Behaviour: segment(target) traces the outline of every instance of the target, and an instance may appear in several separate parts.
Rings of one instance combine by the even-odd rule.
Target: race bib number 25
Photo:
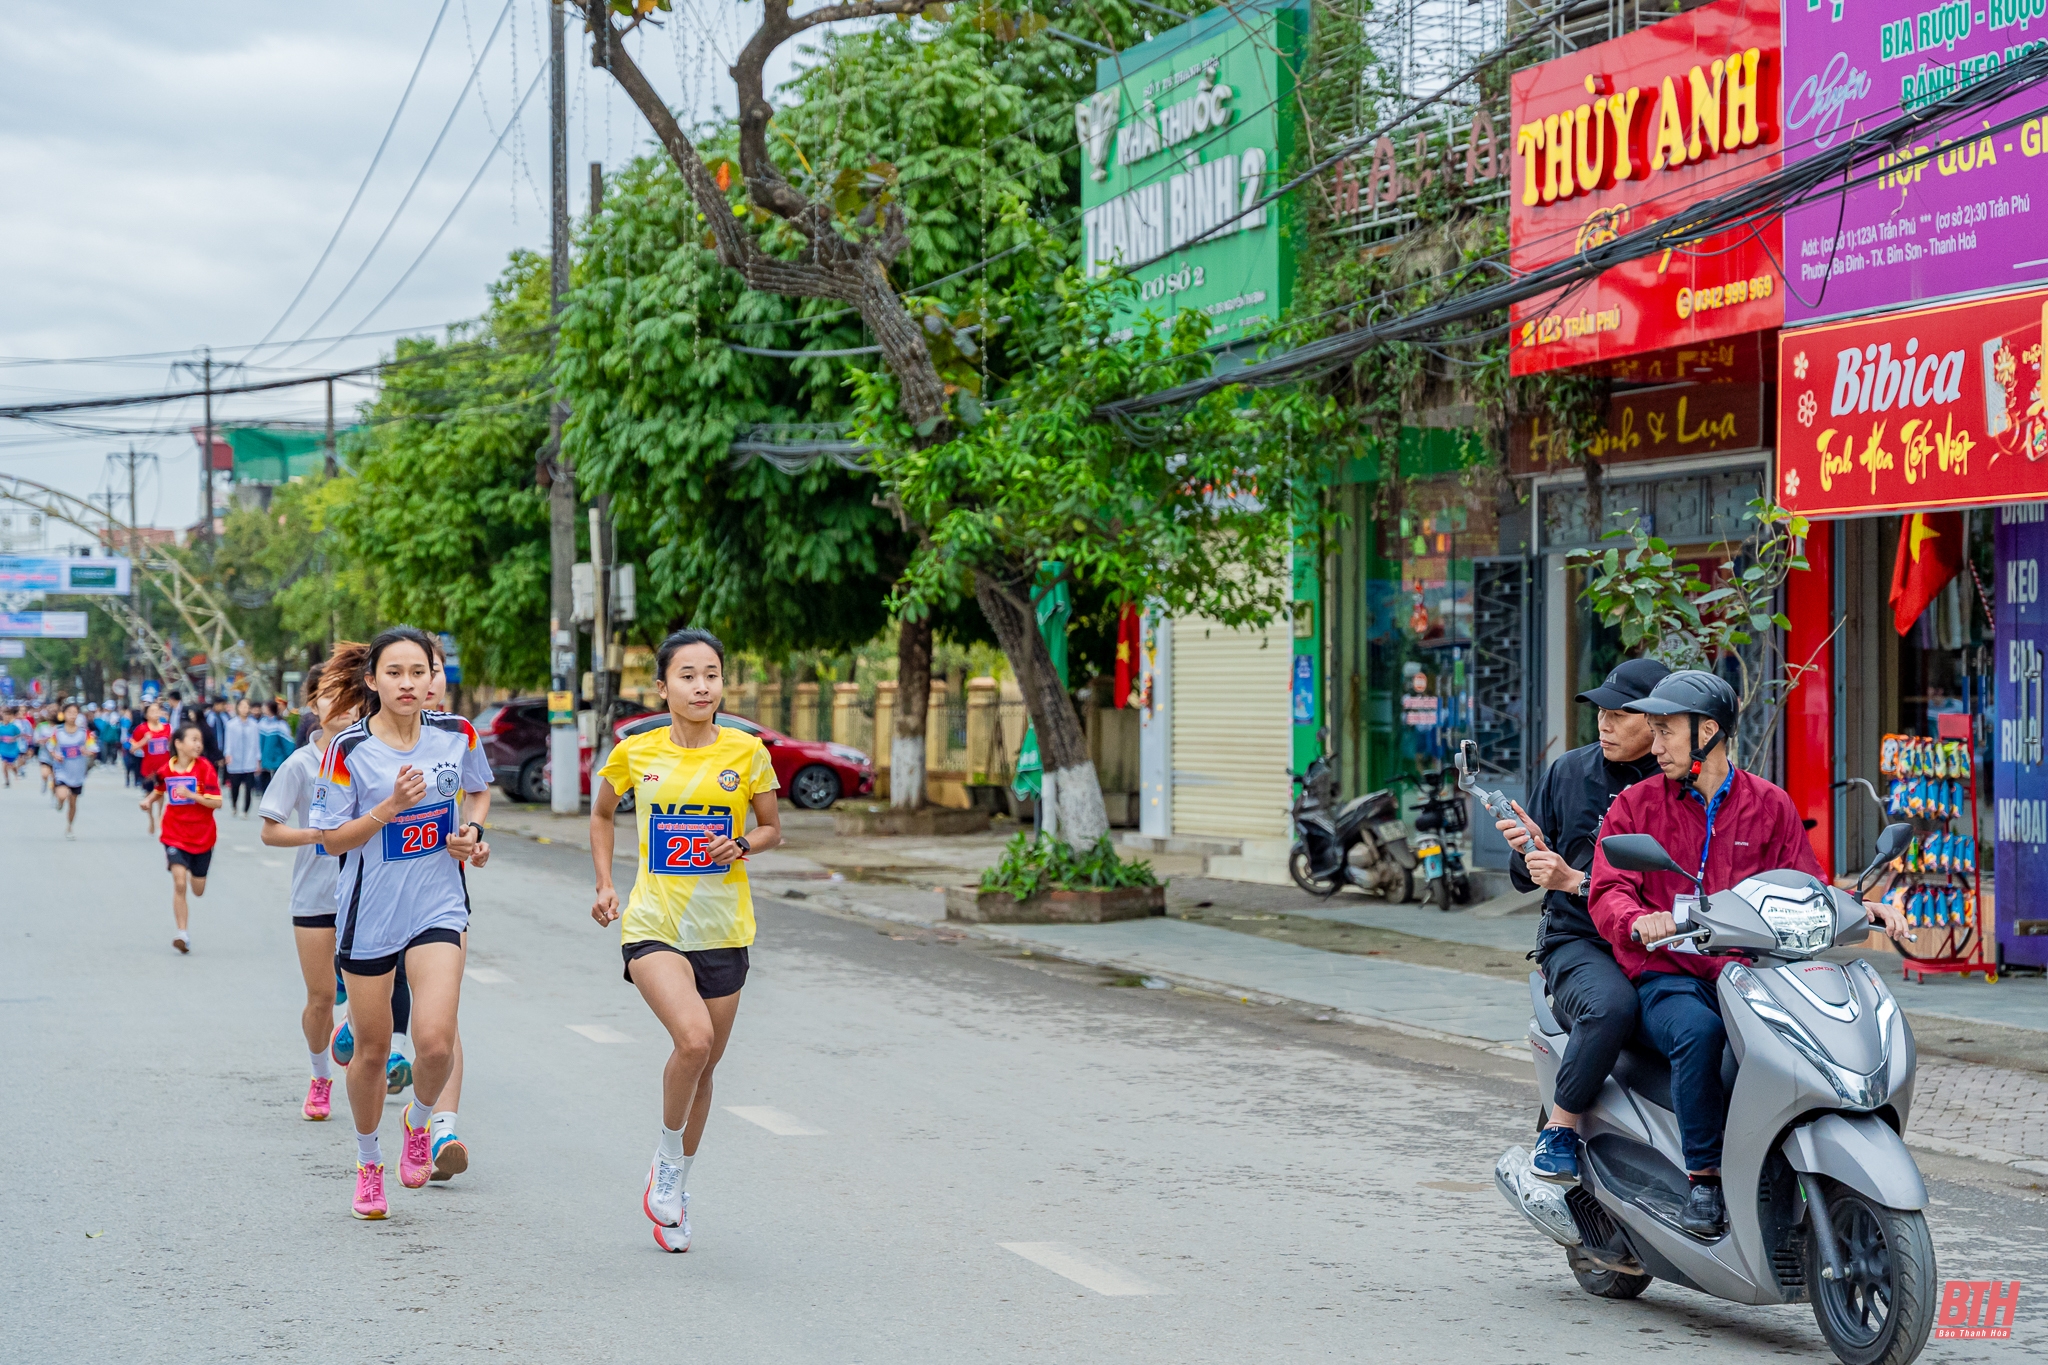
[[[453,804],[445,803],[439,805],[418,807],[401,813],[383,828],[383,856],[386,862],[419,858],[441,851],[453,829]]]
[[[666,875],[724,875],[731,865],[713,862],[708,854],[713,841],[731,834],[733,817],[728,813],[650,814],[648,827],[647,868],[650,873]]]

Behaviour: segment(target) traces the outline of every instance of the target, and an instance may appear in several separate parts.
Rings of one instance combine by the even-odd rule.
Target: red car
[[[726,713],[718,713],[717,724],[759,737],[768,751],[782,793],[804,810],[824,810],[843,796],[870,796],[874,792],[875,773],[872,758],[857,749],[831,742],[794,739],[752,721]],[[667,711],[625,717],[613,724],[615,741],[670,724]],[[590,794],[591,749],[580,749],[582,793]],[[622,799],[621,807],[630,810],[631,792]]]

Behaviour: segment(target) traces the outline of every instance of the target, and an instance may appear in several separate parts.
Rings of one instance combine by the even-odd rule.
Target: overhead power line
[[[298,340],[304,342],[317,327],[327,319],[359,280],[390,235],[425,176],[476,81],[482,65],[516,0],[507,1],[419,170],[382,231],[358,267],[327,307],[309,326]]]
[[[319,258],[293,298],[258,344],[268,343],[303,299],[329,258],[360,203],[388,145],[412,93],[451,0],[444,0],[388,126],[351,200]]]
[[[1845,141],[1798,164],[1772,172],[1656,223],[1517,277],[1391,319],[1313,341],[1275,357],[1167,389],[1100,405],[1095,414],[1128,426],[1137,416],[1187,404],[1231,386],[1263,387],[1328,373],[1381,343],[1424,337],[1452,323],[1494,312],[1518,302],[1587,282],[1618,264],[1694,244],[1729,231],[1755,227],[1802,204],[1823,199],[1900,170],[1917,156],[1855,176],[1855,164],[1903,148],[1910,154],[1914,138],[1928,129],[1980,111],[2048,77],[2048,49],[2040,49],[1976,82],[1892,120],[1868,133],[1852,133]],[[1972,136],[1994,136],[2047,113],[2048,104],[2000,122]],[[1826,186],[1839,175],[1840,186]]]

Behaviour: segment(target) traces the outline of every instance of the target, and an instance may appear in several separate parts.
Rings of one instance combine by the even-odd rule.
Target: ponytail
[[[353,709],[364,716],[373,696],[367,685],[369,646],[361,643],[344,641],[339,643],[322,666],[316,694],[320,711],[325,715]]]

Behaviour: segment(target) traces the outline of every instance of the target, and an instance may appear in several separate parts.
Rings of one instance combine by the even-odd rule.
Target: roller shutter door
[[[1232,630],[1201,618],[1177,619],[1173,624],[1171,676],[1172,704],[1173,830],[1175,834],[1240,839],[1283,839],[1288,837],[1289,773],[1292,739],[1289,705],[1290,625],[1284,617],[1259,630]]]

